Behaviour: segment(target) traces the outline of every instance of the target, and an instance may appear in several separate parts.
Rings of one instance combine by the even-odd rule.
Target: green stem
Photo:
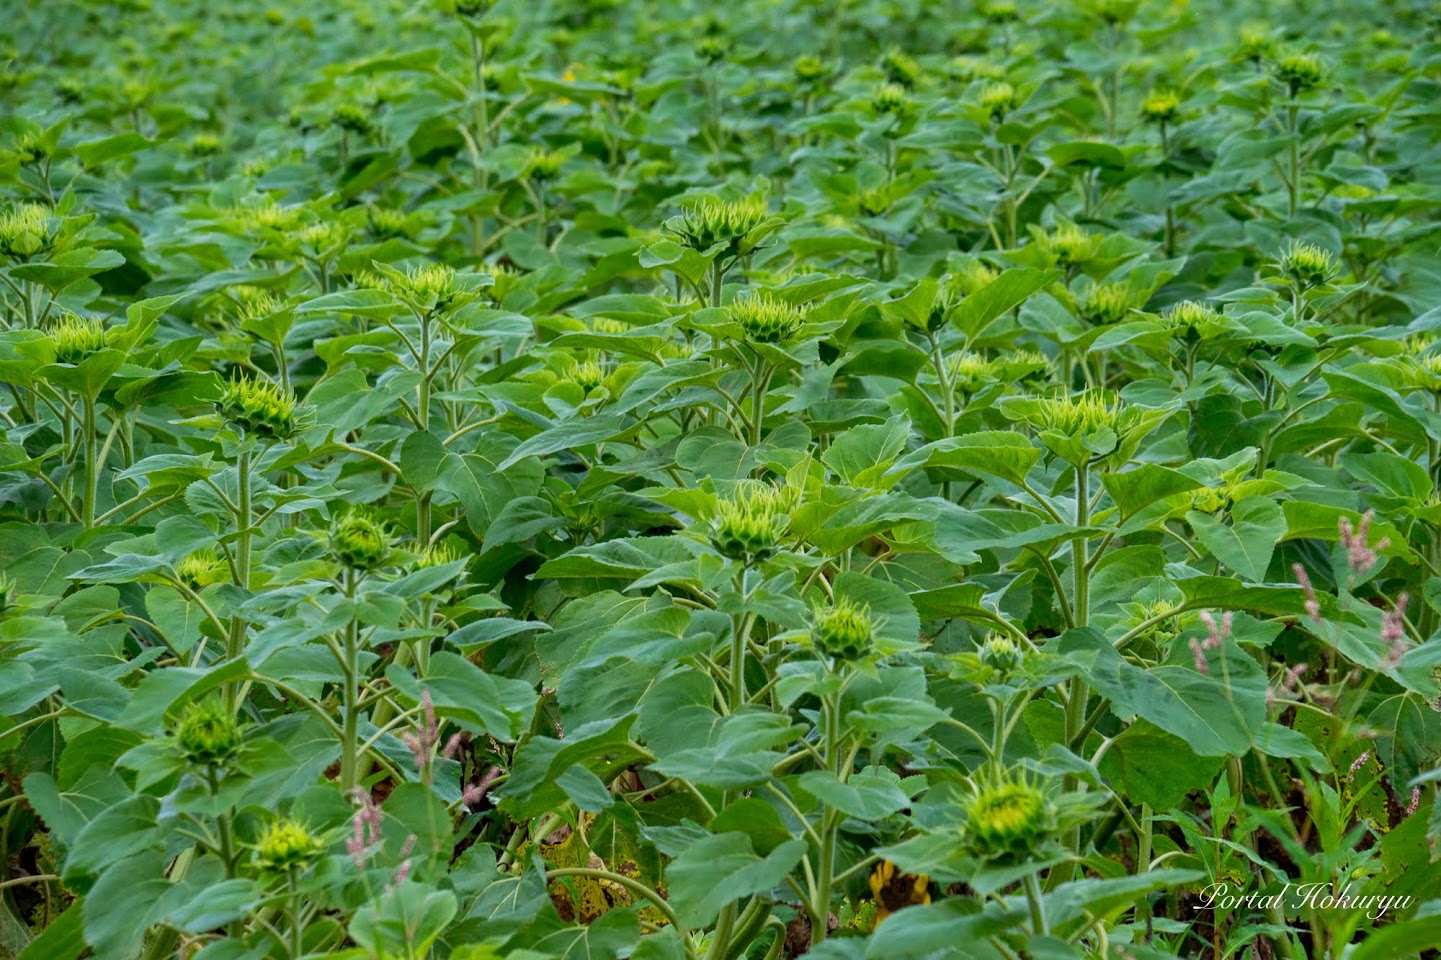
[[[1299,107],[1294,104],[1288,107],[1288,132],[1290,140],[1289,155],[1288,202],[1289,219],[1294,220],[1298,211],[1300,180],[1300,154],[1297,128],[1298,122]]]
[[[237,530],[237,540],[235,564],[235,578],[238,586],[245,590],[249,588],[251,576],[251,528],[253,516],[251,493],[251,452],[247,449],[241,451],[237,457],[238,493],[235,511]],[[244,617],[237,613],[232,616],[227,644],[227,661],[234,662],[242,657],[245,645],[247,625]],[[238,682],[229,688],[230,706],[236,709],[240,686]]]
[[[811,926],[811,942],[814,947],[826,939],[834,869],[836,841],[840,821],[833,810],[825,809],[822,814],[821,839]],[[825,706],[825,739],[823,755],[828,769],[844,781],[847,771],[837,769],[840,746],[840,691],[827,696]]]
[[[352,611],[344,636],[344,662],[342,668],[344,676],[342,732],[342,755],[340,777],[341,792],[348,796],[357,785],[358,775],[358,760],[359,644],[359,624]],[[347,571],[342,577],[346,599],[353,601],[356,583],[353,572]]]
[[[1036,872],[1025,875],[1024,886],[1030,910],[1033,933],[1038,936],[1046,936],[1049,932],[1048,924],[1045,914],[1044,905]]]
[[[95,520],[95,508],[98,464],[96,428],[96,404],[94,398],[86,396],[83,402],[84,460],[83,469],[82,512],[82,523],[86,529],[93,528]]]

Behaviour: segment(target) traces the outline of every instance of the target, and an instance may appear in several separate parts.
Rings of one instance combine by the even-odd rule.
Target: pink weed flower
[[[1321,626],[1320,606],[1313,586],[1304,568],[1299,563],[1292,566],[1297,578],[1305,593],[1304,607],[1309,617],[1315,625]]]

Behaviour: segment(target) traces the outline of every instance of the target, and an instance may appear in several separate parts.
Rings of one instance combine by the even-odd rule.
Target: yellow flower
[[[877,864],[869,878],[869,886],[876,905],[875,924],[878,924],[895,911],[914,905],[925,905],[931,902],[928,877],[924,874],[914,875],[903,873],[891,861],[883,860]]]

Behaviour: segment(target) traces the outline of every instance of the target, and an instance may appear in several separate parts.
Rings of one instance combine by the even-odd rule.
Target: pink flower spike
[[[1353,762],[1350,768],[1349,774],[1352,778],[1359,769],[1363,766],[1370,756],[1370,750],[1368,749],[1359,756]]]
[[[1413,788],[1411,800],[1406,810],[1406,815],[1409,816],[1415,813],[1419,807],[1420,801],[1420,791],[1419,786]]]
[[[1209,668],[1205,657],[1203,644],[1193,638],[1189,641],[1189,645],[1194,657],[1194,664],[1197,671],[1204,674],[1209,672]]]

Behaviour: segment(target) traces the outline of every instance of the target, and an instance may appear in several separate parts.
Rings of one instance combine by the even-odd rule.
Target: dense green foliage
[[[1430,2],[755,0],[718,5],[587,0],[336,0],[319,3],[55,0],[9,5],[0,35],[0,698],[0,957],[27,960],[300,960],[602,960],[1254,957],[1392,960],[1441,943],[1441,467],[1441,44]]]

